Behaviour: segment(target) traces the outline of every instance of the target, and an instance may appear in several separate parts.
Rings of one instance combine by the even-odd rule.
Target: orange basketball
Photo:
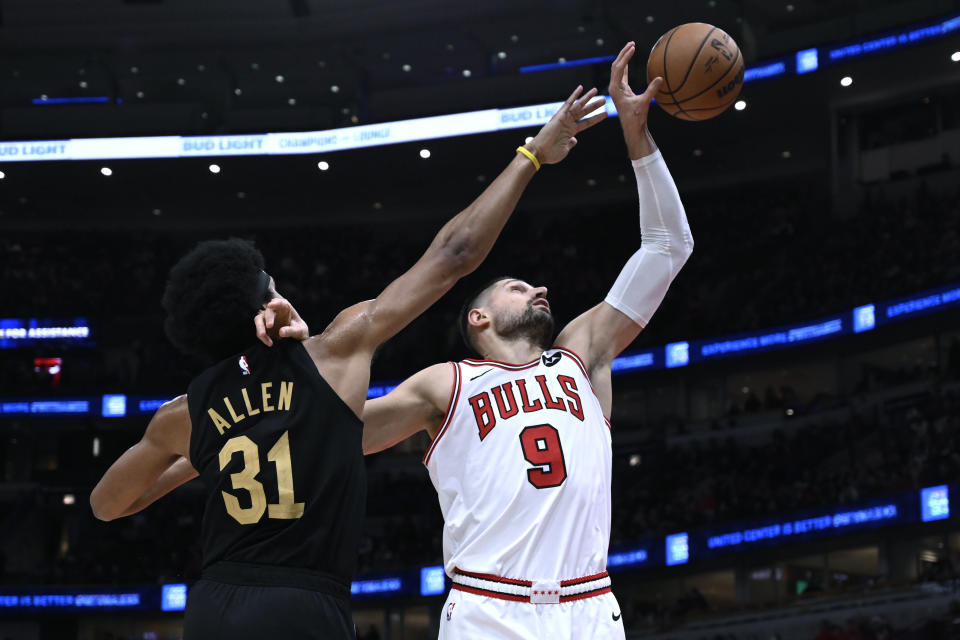
[[[727,33],[715,26],[703,23],[688,23],[677,26],[663,35],[652,48],[647,64],[647,82],[660,75],[665,80],[655,97],[658,104],[670,115],[686,120],[706,120],[719,115],[735,102],[742,87],[744,76],[744,61],[737,44]]]

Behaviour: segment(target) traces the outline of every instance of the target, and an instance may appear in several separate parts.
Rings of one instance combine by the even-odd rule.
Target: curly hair
[[[264,283],[264,258],[252,243],[238,238],[224,240],[205,241],[199,244],[182,258],[171,268],[162,301],[162,305],[167,315],[165,322],[166,335],[173,345],[184,353],[209,361],[218,361],[242,350],[255,340],[253,317],[266,300],[267,295]]]
[[[459,331],[465,345],[473,352],[480,353],[476,346],[472,341],[472,336],[468,319],[469,312],[484,302],[488,293],[499,281],[516,279],[511,276],[499,276],[488,281],[480,287],[474,290],[470,296],[465,300],[458,316],[458,325]]]

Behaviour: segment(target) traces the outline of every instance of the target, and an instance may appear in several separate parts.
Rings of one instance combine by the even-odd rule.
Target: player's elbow
[[[445,273],[453,275],[458,279],[472,273],[482,262],[484,255],[467,241],[455,242],[447,244],[441,248],[439,260]]]
[[[372,437],[368,437],[366,428],[365,427],[364,436],[362,442],[363,455],[369,455],[377,453],[387,448],[379,439]]]
[[[688,233],[684,235],[680,250],[681,256],[684,263],[691,257],[694,247],[694,241],[691,234]]]

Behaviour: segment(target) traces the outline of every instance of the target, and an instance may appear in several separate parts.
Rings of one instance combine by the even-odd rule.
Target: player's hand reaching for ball
[[[635,159],[652,153],[655,148],[647,133],[647,120],[652,99],[663,82],[663,78],[658,76],[650,82],[643,93],[635,94],[629,83],[629,63],[635,52],[635,44],[632,40],[626,44],[612,64],[610,81],[608,90],[619,116],[631,158]]]
[[[273,346],[273,339],[286,338],[293,338],[301,341],[310,337],[308,325],[302,319],[289,301],[281,297],[276,297],[269,302],[259,311],[254,320],[258,339],[268,346]]]
[[[549,122],[545,124],[532,141],[524,146],[535,155],[541,164],[554,164],[562,161],[577,143],[576,135],[605,119],[607,115],[605,111],[585,119],[585,116],[605,105],[605,98],[601,97],[594,99],[598,92],[596,88],[591,89],[581,96],[584,87],[578,86]]]

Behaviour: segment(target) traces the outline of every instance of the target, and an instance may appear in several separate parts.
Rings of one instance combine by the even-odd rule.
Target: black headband
[[[258,284],[256,289],[257,293],[256,304],[258,308],[264,305],[267,301],[267,294],[268,294],[271,277],[263,270],[261,270],[258,277]]]

